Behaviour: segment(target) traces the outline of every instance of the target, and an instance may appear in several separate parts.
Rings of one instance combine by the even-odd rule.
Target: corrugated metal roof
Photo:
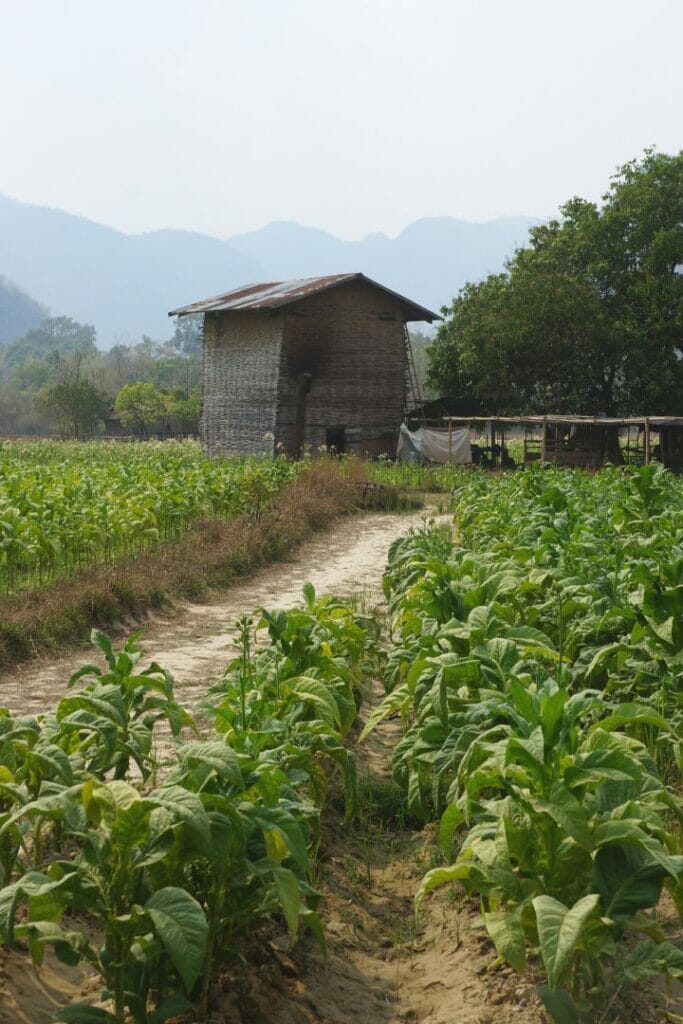
[[[248,285],[214,297],[183,306],[169,312],[169,316],[183,316],[195,313],[220,312],[234,310],[263,311],[279,309],[295,303],[317,293],[355,281],[361,280],[391,296],[402,304],[407,320],[425,320],[431,322],[442,317],[414,302],[357,272],[309,278],[303,278],[280,282],[270,282]]]

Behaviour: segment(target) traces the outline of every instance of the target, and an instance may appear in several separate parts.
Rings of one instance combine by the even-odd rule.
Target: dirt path
[[[367,591],[381,597],[380,585],[389,545],[411,527],[420,523],[428,513],[423,512],[404,514],[371,513],[346,518],[305,545],[289,561],[277,563],[260,570],[229,589],[223,596],[206,604],[186,604],[172,614],[152,619],[145,627],[141,645],[149,659],[154,659],[175,676],[177,698],[190,707],[210,682],[219,677],[225,664],[235,653],[231,642],[234,622],[242,614],[258,607],[284,607],[301,603],[303,584],[310,579],[319,594],[349,595]],[[69,675],[83,663],[95,659],[89,644],[59,656],[42,658],[9,671],[0,682],[0,706],[5,705],[14,714],[36,714],[52,707],[66,689]]]

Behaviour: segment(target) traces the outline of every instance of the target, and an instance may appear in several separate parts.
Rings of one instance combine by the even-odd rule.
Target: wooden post
[[[649,464],[651,460],[650,428],[650,422],[648,417],[645,417],[644,422],[645,457],[645,465]]]
[[[544,415],[542,423],[542,431],[541,454],[541,463],[546,463],[546,447],[547,425],[547,417]]]
[[[453,419],[449,418],[448,423],[448,463],[450,464],[452,460],[452,420]]]

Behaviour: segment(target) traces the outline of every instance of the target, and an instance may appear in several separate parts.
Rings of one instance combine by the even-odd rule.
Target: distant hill
[[[192,232],[165,230],[131,236],[56,209],[30,205],[0,195],[0,271],[48,307],[54,315],[67,315],[96,326],[100,346],[108,348],[115,343],[136,341],[144,334],[163,339],[171,334],[167,310],[251,282],[357,270],[435,310],[448,303],[466,280],[474,280],[501,269],[505,258],[525,240],[534,218],[502,218],[484,223],[471,223],[450,218],[429,218],[412,223],[394,240],[380,233],[350,243],[318,229],[277,221],[259,230],[224,240]]]
[[[8,343],[20,337],[29,330],[38,325],[47,314],[47,310],[23,291],[6,278],[0,276],[0,344]]]

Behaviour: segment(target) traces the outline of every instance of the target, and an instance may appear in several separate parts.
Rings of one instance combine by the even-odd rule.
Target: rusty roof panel
[[[347,273],[309,278],[303,278],[280,282],[269,282],[245,286],[215,297],[199,301],[170,311],[168,316],[183,316],[195,313],[234,311],[259,311],[276,310],[298,302],[314,294],[357,280],[361,280],[395,298],[403,305],[407,320],[426,320],[430,322],[436,319],[442,319],[438,315],[359,273]]]

